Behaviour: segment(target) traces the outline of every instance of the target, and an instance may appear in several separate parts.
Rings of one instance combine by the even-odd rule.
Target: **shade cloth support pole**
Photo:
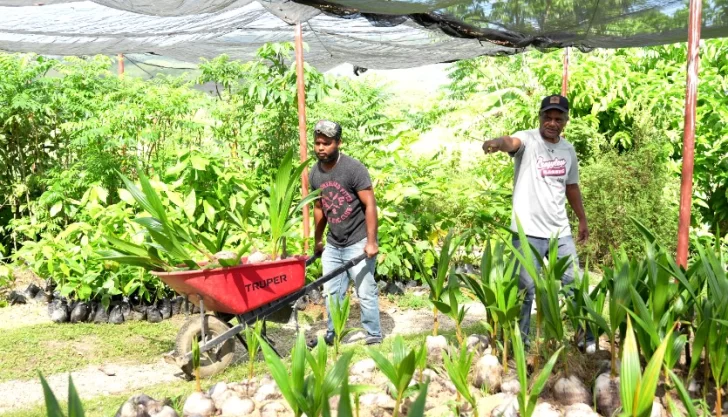
[[[118,73],[119,77],[123,77],[124,73],[124,55],[120,53],[117,55]]]
[[[565,48],[564,47],[563,60],[562,84],[561,93],[562,96],[566,97],[568,92],[569,70],[570,48],[569,47]]]
[[[302,31],[301,23],[297,22],[295,26],[295,47],[297,80],[298,106],[300,160],[302,163],[308,160],[307,153],[307,138],[305,94],[304,65]],[[304,253],[308,253],[309,248],[310,220],[309,205],[304,205],[303,210],[303,227]],[[306,167],[301,174],[302,199],[306,197],[308,193],[308,170]]]
[[[683,149],[682,154],[682,169],[680,195],[680,206],[678,232],[677,253],[676,261],[678,265],[687,268],[689,241],[689,231],[691,222],[692,188],[693,179],[696,118],[696,108],[699,61],[699,45],[701,33],[702,0],[690,0],[689,8],[688,37],[688,54],[684,125]]]

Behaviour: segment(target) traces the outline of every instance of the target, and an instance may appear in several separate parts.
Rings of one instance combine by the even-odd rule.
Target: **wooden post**
[[[690,0],[689,9],[687,78],[686,87],[684,132],[682,158],[682,172],[680,194],[680,204],[678,234],[677,251],[676,261],[678,265],[687,268],[689,241],[689,232],[691,221],[692,189],[694,161],[694,149],[696,122],[696,110],[699,58],[699,45],[701,33],[702,0]]]
[[[124,73],[124,55],[120,53],[117,56],[118,69],[118,73],[119,77],[123,77]]]
[[[307,135],[306,118],[305,95],[305,88],[303,50],[302,29],[300,22],[297,22],[295,28],[295,49],[297,77],[298,106],[300,159],[302,163],[308,160],[307,153]],[[303,227],[304,251],[307,255],[309,248],[310,222],[309,205],[303,206]],[[302,197],[306,197],[308,193],[308,171],[306,167],[303,171],[301,179],[302,187]]]
[[[564,48],[563,61],[562,84],[561,95],[565,97],[567,96],[568,88],[568,82],[569,74],[568,70],[569,62],[569,53],[570,55],[569,47]]]

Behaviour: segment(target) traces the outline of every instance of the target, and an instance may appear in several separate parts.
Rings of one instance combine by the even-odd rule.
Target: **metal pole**
[[[295,28],[295,46],[297,79],[298,105],[299,126],[300,158],[302,163],[308,159],[307,154],[306,110],[305,105],[305,89],[303,52],[302,29],[300,22],[297,22]],[[309,246],[310,224],[309,209],[309,205],[303,206],[303,226],[304,252],[308,254]],[[308,193],[308,171],[306,167],[302,174],[301,180],[302,186],[302,195],[305,199]]]
[[[117,55],[118,69],[118,75],[121,77],[123,77],[124,73],[124,55],[120,53],[120,54]]]
[[[562,86],[561,93],[562,96],[566,97],[568,91],[568,87],[569,71],[568,72],[569,60],[570,49],[571,48],[567,47],[564,49],[563,60]]]
[[[689,230],[691,222],[691,205],[694,159],[694,145],[696,122],[696,109],[699,61],[699,47],[701,28],[702,0],[690,0],[688,35],[688,48],[687,79],[685,105],[685,116],[682,159],[682,170],[677,250],[677,264],[687,269],[689,241]]]

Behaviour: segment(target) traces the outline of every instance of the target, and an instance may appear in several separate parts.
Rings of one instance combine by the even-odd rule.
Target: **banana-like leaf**
[[[535,408],[538,399],[545,386],[547,381],[551,374],[560,354],[564,348],[562,347],[557,350],[550,358],[534,381],[529,391],[529,402],[527,415],[530,416]]]

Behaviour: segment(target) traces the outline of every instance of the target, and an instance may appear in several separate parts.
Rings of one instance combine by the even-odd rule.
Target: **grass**
[[[420,296],[414,295],[412,291],[407,291],[402,295],[397,296],[390,294],[387,295],[387,300],[392,303],[397,305],[401,309],[411,309],[415,310],[422,309],[430,309],[431,305],[427,298],[427,294]]]
[[[154,324],[146,322],[128,322],[120,325],[88,323],[61,325],[51,323],[30,326],[4,331],[0,343],[0,381],[35,378],[39,369],[45,376],[81,369],[90,365],[108,363],[150,363],[159,359],[161,355],[174,349],[174,343],[180,324],[178,320],[169,320]]]

